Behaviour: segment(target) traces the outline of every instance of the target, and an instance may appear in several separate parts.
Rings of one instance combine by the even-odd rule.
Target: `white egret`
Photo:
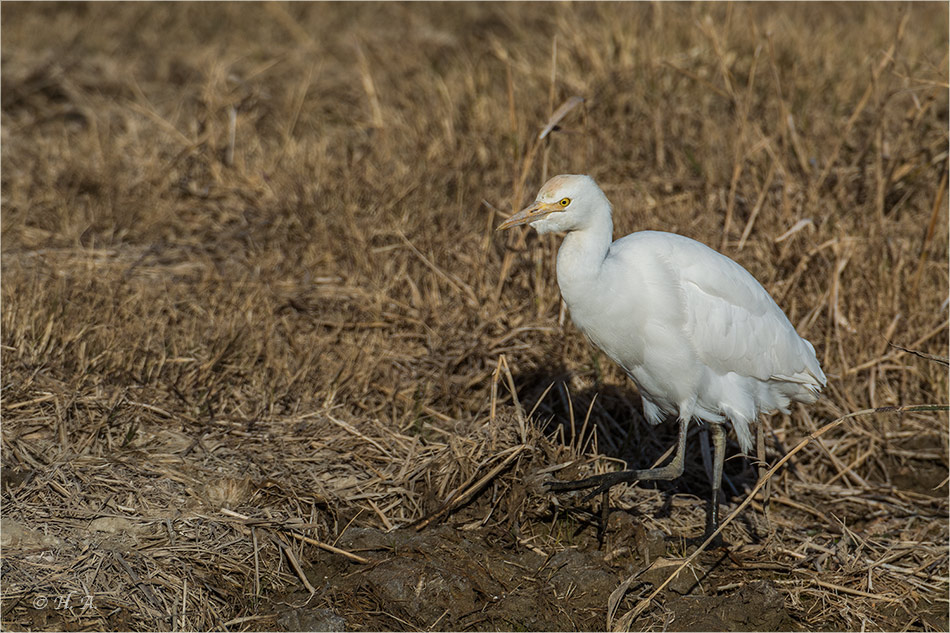
[[[699,242],[676,234],[652,231],[637,232],[612,242],[612,208],[602,189],[587,175],[558,175],[543,185],[534,203],[500,224],[499,230],[529,223],[539,233],[566,232],[557,255],[557,282],[575,325],[603,352],[622,367],[640,390],[645,418],[654,426],[675,413],[680,424],[675,455],[667,465],[649,470],[624,470],[573,482],[550,482],[554,491],[593,489],[587,499],[621,482],[676,479],[683,473],[687,426],[694,417],[705,423],[713,444],[712,495],[707,521],[707,535],[718,526],[718,510],[727,421],[732,425],[744,454],[752,448],[752,425],[761,413],[787,412],[791,402],[813,403],[826,380],[811,344],[800,336],[766,290],[739,264]]]

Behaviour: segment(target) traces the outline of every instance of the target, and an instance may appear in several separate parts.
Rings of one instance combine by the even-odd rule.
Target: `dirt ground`
[[[0,621],[5,630],[868,630],[949,630],[948,387],[948,9],[946,4],[526,3],[3,3],[0,83],[2,466],[0,473]],[[697,427],[689,433],[686,472],[678,481],[616,488],[609,494],[607,531],[597,538],[603,499],[549,493],[544,482],[654,464],[675,441],[672,425],[648,426],[635,387],[575,329],[562,307],[553,270],[559,237],[493,230],[555,173],[591,173],[613,201],[616,237],[640,229],[668,230],[698,239],[737,260],[759,279],[815,348],[830,382],[818,403],[761,421],[767,467],[792,454],[751,499],[761,469],[730,440],[725,468],[725,517],[749,501],[725,527],[726,546],[700,548],[708,491]]]

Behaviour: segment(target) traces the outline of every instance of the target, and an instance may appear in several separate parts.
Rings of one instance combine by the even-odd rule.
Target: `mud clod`
[[[555,630],[562,629],[565,616],[587,628],[603,628],[602,609],[605,598],[623,579],[623,572],[632,568],[617,568],[605,562],[603,552],[566,549],[546,558],[530,550],[504,547],[494,533],[487,531],[463,532],[447,525],[421,532],[405,528],[387,533],[372,529],[352,529],[339,541],[340,545],[379,561],[365,569],[354,569],[347,573],[326,573],[336,566],[330,555],[314,562],[314,571],[328,596],[359,596],[358,602],[369,602],[418,628],[428,628],[438,621],[438,628],[487,630],[494,629]]]
[[[297,608],[282,612],[277,619],[277,624],[286,631],[334,632],[340,632],[347,631],[345,620],[329,609],[315,609]]]
[[[768,581],[757,581],[745,585],[730,594],[714,596],[688,596],[681,600],[670,603],[670,607],[678,621],[686,626],[677,630],[691,631],[786,631],[795,629],[795,624],[786,611],[782,594]]]

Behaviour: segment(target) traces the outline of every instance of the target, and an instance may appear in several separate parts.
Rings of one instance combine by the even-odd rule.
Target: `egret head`
[[[551,232],[566,232],[585,229],[605,214],[609,217],[611,210],[609,201],[593,179],[586,175],[559,175],[552,178],[542,186],[534,203],[506,220],[499,226],[498,230],[507,229],[518,225],[529,224],[540,234]]]

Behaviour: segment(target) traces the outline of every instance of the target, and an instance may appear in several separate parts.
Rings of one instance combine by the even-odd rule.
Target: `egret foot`
[[[689,419],[680,419],[676,453],[670,463],[663,467],[643,470],[627,470],[597,475],[576,481],[549,481],[544,484],[553,492],[568,492],[593,488],[593,490],[583,497],[582,502],[587,502],[598,494],[603,494],[603,504],[599,537],[601,543],[606,527],[606,520],[608,513],[608,493],[611,488],[620,483],[633,483],[638,481],[659,480],[672,480],[681,476],[684,469],[685,445]]]
[[[598,544],[599,548],[603,548],[608,524],[609,512],[609,491],[602,492],[601,511],[598,533]]]
[[[602,545],[606,527],[606,519],[608,515],[608,494],[610,489],[617,484],[641,481],[676,479],[682,475],[684,468],[685,445],[688,421],[681,418],[676,452],[670,463],[662,467],[644,470],[626,470],[602,474],[575,481],[550,481],[545,483],[549,490],[557,493],[593,489],[581,499],[581,503],[587,502],[598,494],[603,494],[600,526],[598,532],[598,540]],[[711,423],[706,426],[713,446],[712,470],[710,474],[712,493],[707,509],[707,522],[702,542],[719,527],[719,514],[722,472],[726,439],[726,430],[722,424]],[[724,543],[721,533],[711,543],[712,547],[722,547]]]
[[[598,475],[575,481],[549,481],[544,484],[553,492],[567,492],[594,488],[591,492],[583,497],[582,502],[588,501],[600,493],[606,494],[614,486],[620,483],[632,483],[639,480],[638,471],[634,470],[625,470]]]
[[[549,490],[556,492],[563,492],[593,488],[593,491],[584,496],[581,502],[587,502],[599,493],[602,494],[601,509],[597,534],[599,546],[603,547],[609,514],[609,489],[618,483],[626,481],[636,481],[635,477],[631,479],[630,476],[635,476],[637,471],[621,471],[592,477],[577,481],[550,481],[545,483]]]
[[[715,549],[728,546],[728,543],[723,538],[722,533],[719,533],[711,542],[707,548],[708,549]],[[703,544],[717,528],[718,526],[707,525],[705,530],[703,536],[698,539],[698,544]]]

